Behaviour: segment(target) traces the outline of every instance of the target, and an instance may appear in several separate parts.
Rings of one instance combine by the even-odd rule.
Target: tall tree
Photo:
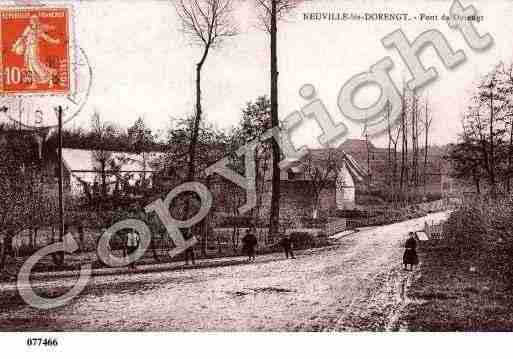
[[[242,112],[242,116],[241,123],[234,129],[232,134],[233,142],[238,147],[250,141],[258,139],[271,127],[271,105],[268,96],[262,96],[253,101],[248,102]],[[271,160],[273,139],[264,141],[259,140],[258,144],[255,148],[255,169],[257,196],[257,204],[251,213],[255,217],[260,217],[260,213],[265,183],[265,179],[268,178],[267,173]]]
[[[274,128],[279,126],[278,107],[278,43],[277,39],[278,29],[278,20],[284,16],[289,11],[295,8],[301,1],[299,0],[256,0],[256,5],[260,12],[260,18],[270,36],[270,70],[271,74],[270,78],[271,116],[271,124]],[[271,208],[269,230],[269,238],[273,237],[278,233],[279,227],[280,195],[280,171],[279,164],[281,155],[279,144],[273,140],[272,149],[273,166],[272,169],[272,183]]]
[[[175,5],[176,11],[182,23],[182,30],[193,42],[202,48],[202,53],[199,60],[196,65],[196,108],[194,122],[189,147],[189,155],[187,175],[187,181],[194,181],[195,171],[196,145],[197,145],[199,129],[202,118],[201,91],[201,73],[206,60],[211,49],[220,46],[225,39],[236,35],[238,31],[234,23],[232,11],[232,0],[176,0]]]
[[[168,136],[165,154],[155,163],[155,167],[160,169],[158,176],[163,184],[167,187],[172,187],[180,184],[187,180],[188,157],[187,146],[190,142],[194,129],[195,117],[191,117],[178,120],[173,120],[172,126],[168,131]],[[229,139],[227,135],[206,122],[202,121],[198,130],[198,137],[197,142],[198,154],[195,162],[196,172],[195,180],[204,183],[214,194],[214,200],[218,203],[219,197],[225,195],[216,188],[212,188],[212,184],[204,172],[207,167],[226,156],[229,152]],[[199,209],[199,199],[188,192],[186,195],[177,199],[171,209],[173,217],[185,220],[188,216],[190,209]],[[203,234],[200,236],[202,252],[206,253],[208,227],[212,219],[212,212],[202,223],[201,226]]]
[[[495,70],[482,79],[477,89],[477,94],[474,98],[478,101],[478,119],[487,119],[486,123],[478,123],[481,127],[479,128],[482,145],[486,142],[488,146],[487,155],[487,170],[492,198],[497,194],[497,181],[501,174],[501,148],[503,145],[503,137],[505,130],[502,116],[504,111],[504,108],[507,103],[503,94],[498,90],[497,83],[497,71]],[[480,108],[484,110],[484,113],[479,113]],[[487,129],[487,133],[482,133],[483,129]]]
[[[456,149],[464,149],[471,154],[478,153],[470,158],[464,157],[461,150],[452,156],[454,166],[464,169],[469,165],[473,165],[467,172],[463,170],[459,171],[462,175],[466,173],[468,178],[479,175],[479,179],[484,178],[488,185],[488,191],[493,199],[501,190],[501,183],[505,184],[506,190],[508,190],[507,180],[510,175],[509,168],[511,161],[509,155],[513,152],[509,146],[513,142],[511,134],[510,118],[513,114],[511,96],[512,90],[504,78],[505,73],[499,72],[497,67],[485,76],[481,80],[476,86],[475,93],[471,100],[463,119],[463,130],[462,141]],[[466,164],[461,159],[458,163],[458,158],[463,158]]]
[[[1,270],[7,256],[12,250],[12,239],[18,232],[28,229],[31,233],[31,244],[35,245],[38,228],[42,226],[50,226],[56,223],[56,209],[57,199],[47,184],[48,179],[44,175],[35,141],[32,133],[13,129],[0,128],[0,174],[0,200],[2,204],[0,208],[0,268]]]
[[[485,172],[481,155],[482,153],[478,141],[470,137],[463,135],[461,140],[458,144],[451,146],[447,157],[451,162],[451,176],[459,179],[470,180],[474,183],[477,195],[481,193],[481,183],[484,176]]]

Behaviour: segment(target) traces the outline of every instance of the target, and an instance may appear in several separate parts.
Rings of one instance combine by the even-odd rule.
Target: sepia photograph
[[[277,344],[286,356],[288,346],[301,352],[288,356],[333,355],[336,349],[355,339],[355,352],[374,350],[372,357],[388,345],[410,357],[422,346],[444,353],[440,331],[475,346],[469,333],[494,340],[513,330],[513,1],[498,0],[0,0],[0,344],[13,345],[13,353],[56,353],[66,345],[91,343],[155,341],[154,348],[187,336],[183,355],[210,355],[208,350],[235,341],[238,353],[250,350],[249,356]],[[132,357],[131,348],[123,344],[123,356]],[[303,345],[325,349],[300,351]]]

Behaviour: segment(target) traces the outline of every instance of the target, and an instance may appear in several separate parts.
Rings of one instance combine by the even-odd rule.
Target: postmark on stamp
[[[70,90],[70,52],[69,48],[70,30],[70,13],[67,7],[43,8],[30,8],[12,7],[0,9],[0,33],[1,57],[0,61],[1,71],[0,91],[5,94],[28,94],[32,93],[43,94],[68,94]]]

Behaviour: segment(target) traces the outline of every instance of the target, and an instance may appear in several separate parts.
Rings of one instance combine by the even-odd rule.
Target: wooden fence
[[[443,223],[436,223],[438,224],[433,223],[429,224],[428,222],[425,222],[424,229],[424,231],[429,239],[432,240],[438,240],[443,239]]]
[[[331,221],[330,221],[326,224],[325,229],[326,234],[329,236],[345,231],[348,227],[347,224],[347,220],[344,218],[338,218]]]

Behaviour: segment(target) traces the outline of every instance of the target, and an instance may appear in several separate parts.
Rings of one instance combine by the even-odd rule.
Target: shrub
[[[316,236],[315,241],[315,246],[319,247],[324,246],[330,245],[331,243],[327,234],[325,231],[319,231]]]
[[[337,217],[353,219],[365,218],[369,215],[368,214],[367,212],[355,209],[353,210],[338,210],[336,211],[336,215]]]
[[[443,198],[442,194],[438,193],[429,193],[425,195],[427,201],[430,202],[439,200]]]
[[[463,206],[451,213],[448,219],[444,224],[443,230],[445,239],[459,246],[472,247],[481,245],[485,240],[489,227],[487,221],[488,214],[486,208],[477,205],[473,205],[469,206]]]
[[[302,249],[309,248],[313,245],[314,239],[313,235],[307,232],[293,232],[290,234],[290,238],[292,242],[295,249]]]
[[[304,217],[302,218],[301,219],[301,224],[306,228],[323,228],[329,220],[326,218],[318,218]]]
[[[247,216],[228,216],[220,219],[218,226],[221,227],[242,227],[247,228],[255,226],[256,227],[263,227],[267,225],[266,221],[262,218],[253,217]]]

